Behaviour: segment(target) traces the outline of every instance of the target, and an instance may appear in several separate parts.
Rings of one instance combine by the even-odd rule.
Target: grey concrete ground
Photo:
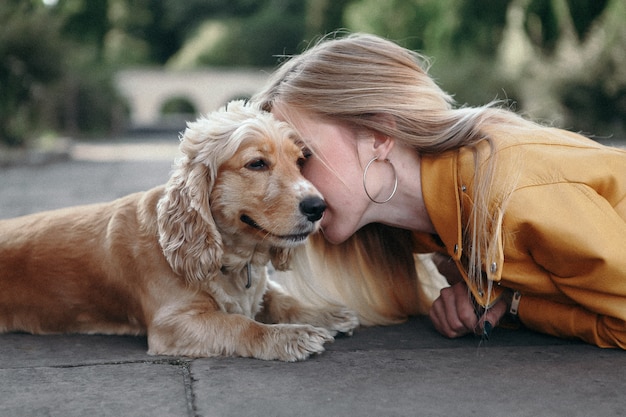
[[[439,337],[426,318],[415,318],[402,325],[360,329],[351,337],[340,337],[322,354],[304,362],[284,363],[235,358],[197,359],[147,356],[147,339],[140,337],[83,336],[36,336],[24,334],[0,334],[0,416],[385,416],[617,416],[626,414],[626,351],[604,350],[576,342],[565,341],[523,330],[496,329],[487,343],[473,336],[455,340]],[[0,167],[0,218],[71,205],[108,200],[162,183],[167,179],[175,146],[174,141],[169,144],[79,146],[73,153],[75,159],[35,166]]]

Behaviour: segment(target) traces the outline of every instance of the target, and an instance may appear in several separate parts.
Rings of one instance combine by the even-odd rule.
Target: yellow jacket
[[[495,285],[519,291],[522,295],[518,310],[521,322],[529,328],[561,337],[574,337],[602,347],[620,347],[626,350],[626,151],[603,146],[579,135],[557,129],[537,128],[512,135],[503,130],[489,132],[494,139],[497,162],[493,186],[495,191],[503,191],[513,183],[512,193],[506,207],[497,251],[492,259],[483,259],[483,267],[487,276]],[[473,153],[466,149],[435,156],[423,155],[422,160],[422,186],[426,206],[444,250],[459,263],[463,251],[462,236],[472,205],[472,183],[475,163]],[[484,305],[486,300],[483,288],[470,288],[477,301]],[[420,243],[433,242],[430,236],[415,234]]]

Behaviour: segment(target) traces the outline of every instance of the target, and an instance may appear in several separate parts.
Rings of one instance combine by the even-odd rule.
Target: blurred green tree
[[[626,65],[626,26],[623,21],[626,14],[626,3],[622,0],[516,0],[508,7],[506,30],[501,43],[496,68],[500,74],[515,85],[522,108],[531,115],[567,128],[604,136],[617,135],[626,136],[626,73],[623,69]]]
[[[66,64],[62,58],[66,45],[60,35],[61,21],[49,15],[46,10],[35,2],[20,0],[6,0],[0,3],[0,76],[0,142],[14,146],[22,145],[30,133],[40,127],[42,116],[42,109],[47,98],[46,89],[56,82],[60,80],[66,68]]]
[[[104,50],[106,36],[111,27],[108,18],[109,8],[110,4],[109,0],[88,1],[78,0],[58,0],[58,2],[49,8],[49,13],[53,14],[63,20],[62,31],[63,36],[78,43],[89,44],[95,52],[95,56],[100,59]]]
[[[620,0],[319,0],[44,0],[15,0],[3,0],[0,9],[0,141],[18,144],[37,129],[46,128],[77,134],[87,131],[105,131],[123,117],[124,107],[113,88],[112,77],[117,69],[128,66],[165,65],[171,69],[200,67],[206,65],[272,67],[280,60],[279,56],[297,53],[325,34],[340,28],[379,34],[433,58],[431,73],[462,104],[482,104],[498,97],[517,102],[518,109],[537,117],[555,121],[565,127],[601,133],[625,131],[626,49],[626,2]]]
[[[306,29],[305,36],[307,40],[313,40],[323,35],[337,30],[343,28],[345,24],[344,19],[344,11],[352,0],[306,0],[306,9],[305,13],[306,25]]]
[[[433,58],[431,73],[462,104],[478,105],[499,98],[515,103],[517,108],[532,117],[573,129],[606,135],[612,133],[626,137],[626,73],[621,69],[626,67],[626,24],[626,2],[621,0],[478,0],[355,0],[346,7],[344,18],[349,30],[375,33],[393,39],[411,49],[418,50]]]
[[[277,61],[276,55],[291,54],[299,51],[306,35],[306,3],[299,0],[265,0],[256,2],[257,6],[250,14],[242,14],[225,17],[207,19],[200,24],[178,53],[167,62],[171,68],[189,68],[208,65],[217,66],[274,66]]]
[[[0,142],[13,146],[28,144],[29,139],[43,132],[57,132],[75,136],[87,132],[107,132],[124,122],[124,106],[112,83],[112,67],[105,63],[104,53],[108,31],[108,13],[104,13],[101,3],[78,0],[60,0],[56,5],[47,6],[40,0],[6,0],[0,4],[0,100]]]

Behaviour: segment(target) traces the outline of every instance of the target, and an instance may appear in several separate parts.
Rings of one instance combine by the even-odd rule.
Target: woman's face
[[[368,199],[363,190],[362,179],[362,164],[358,156],[355,133],[350,129],[344,126],[317,118],[310,117],[290,109],[288,113],[277,106],[271,111],[278,119],[289,123],[298,131],[304,142],[302,146],[309,150],[305,155],[310,155],[302,167],[302,172],[305,177],[314,184],[324,197],[327,207],[321,222],[322,230],[327,240],[333,243],[340,243],[344,241],[365,224],[363,216],[368,204]]]

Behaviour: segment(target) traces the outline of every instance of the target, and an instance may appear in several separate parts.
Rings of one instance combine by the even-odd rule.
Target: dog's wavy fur
[[[320,232],[311,237],[304,245],[294,249],[290,270],[276,272],[272,278],[285,288],[290,294],[312,306],[343,305],[356,312],[361,326],[389,325],[404,322],[411,316],[427,314],[432,302],[439,296],[441,289],[449,285],[438,269],[435,254],[413,254],[414,242],[410,233],[379,224],[370,224],[361,229],[341,245],[329,244]],[[394,258],[393,262],[385,261]]]
[[[324,205],[318,191],[300,175],[298,164],[303,157],[301,149],[294,143],[295,133],[285,124],[241,101],[237,101],[189,125],[181,140],[182,157],[177,163],[167,184],[142,193],[136,193],[112,202],[64,209],[0,221],[0,332],[23,331],[39,334],[60,333],[147,334],[149,354],[200,356],[228,355],[294,361],[322,351],[336,332],[351,332],[358,324],[355,314],[337,305],[317,309],[301,304],[268,279],[266,267],[270,260],[276,270],[284,270],[289,264],[292,249],[317,229]]]

